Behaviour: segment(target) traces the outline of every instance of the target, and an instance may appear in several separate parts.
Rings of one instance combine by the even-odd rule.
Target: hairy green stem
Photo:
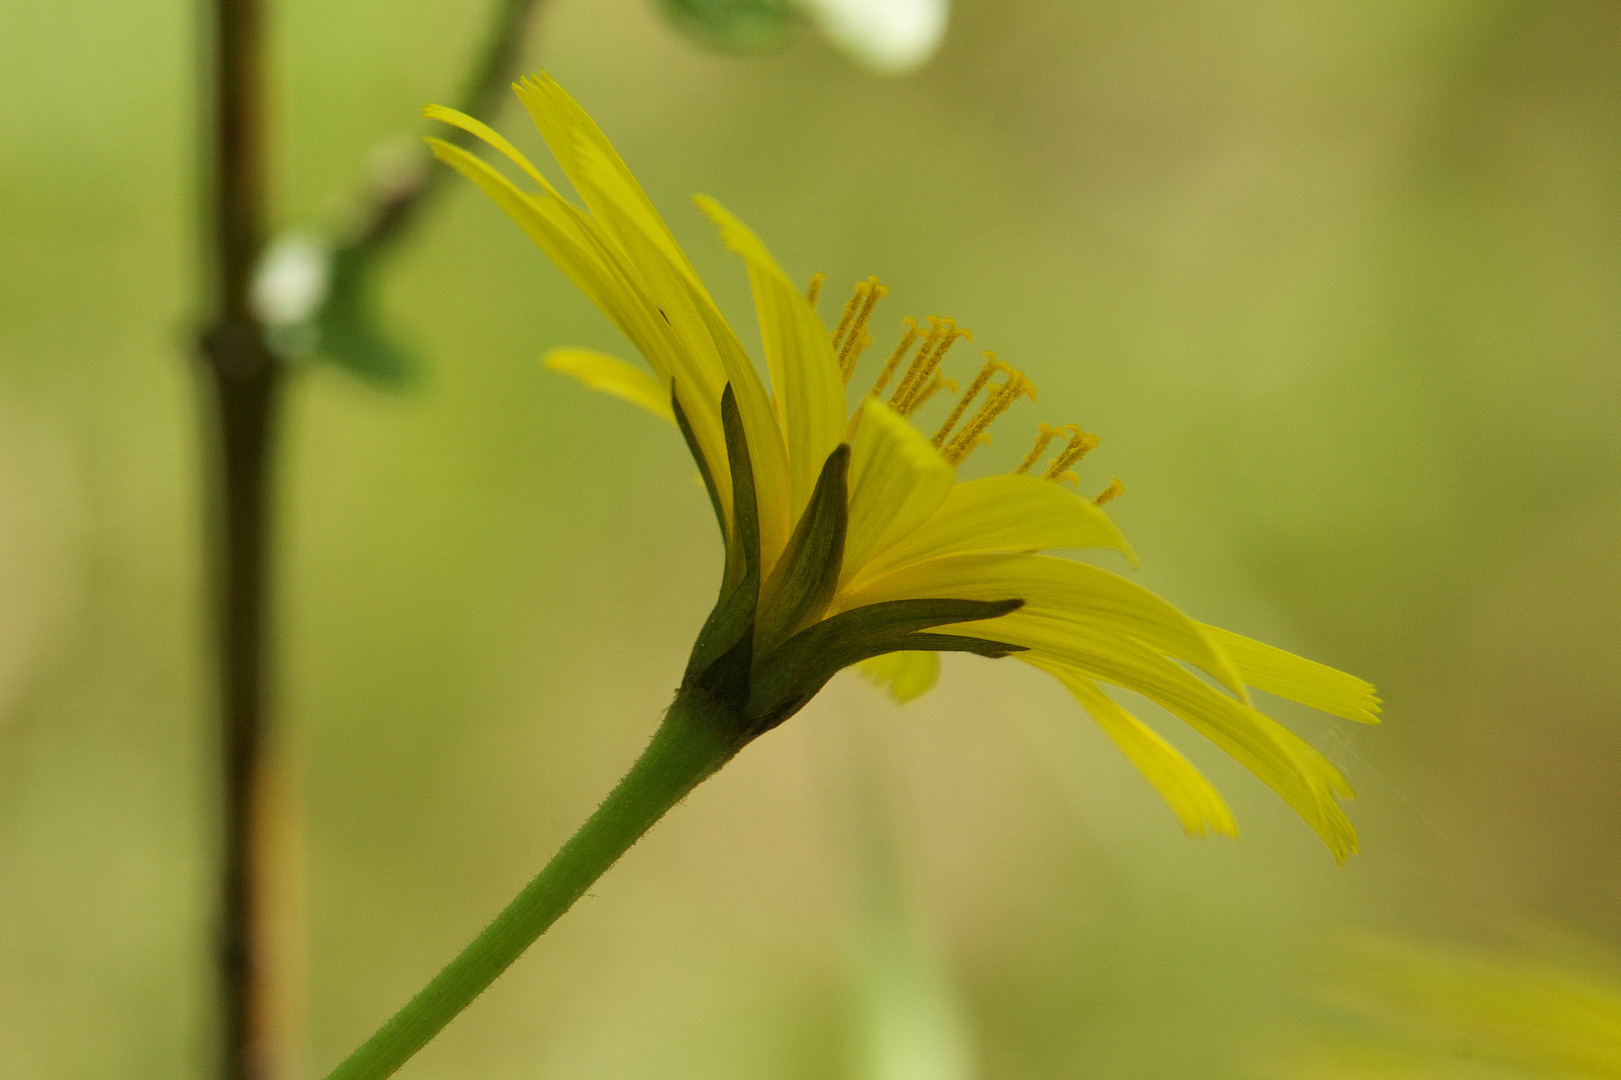
[[[591,817],[494,921],[388,1022],[330,1074],[326,1080],[380,1080],[391,1075],[485,990],[663,815],[734,756],[742,745],[740,720],[732,710],[700,690],[680,692],[647,748]]]

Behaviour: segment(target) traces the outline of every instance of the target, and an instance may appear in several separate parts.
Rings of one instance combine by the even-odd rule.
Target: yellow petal
[[[874,576],[909,562],[936,556],[959,553],[1109,547],[1123,552],[1135,563],[1135,554],[1108,514],[1088,500],[1051,481],[1016,473],[983,477],[956,485],[931,517],[891,546],[874,549],[871,563],[863,569],[863,577]]]
[[[594,222],[561,198],[546,192],[528,195],[488,164],[455,145],[430,137],[428,141],[437,157],[462,173],[489,196],[630,339],[661,378],[674,378],[685,410],[725,505],[729,507],[731,487],[719,410],[724,374],[713,365],[694,365],[692,357],[673,347],[670,329],[646,297],[631,268],[624,265],[624,255],[602,237]],[[768,449],[760,455],[771,469]]]
[[[542,173],[509,141],[492,128],[475,118],[454,109],[430,103],[421,110],[425,118],[440,121],[468,132],[496,149],[521,168],[549,194],[557,196],[558,192]]]
[[[786,542],[794,518],[787,451],[767,393],[753,364],[659,221],[656,232],[646,227],[645,216],[634,212],[636,203],[614,186],[624,166],[604,142],[600,145],[576,129],[572,179],[600,220],[607,223],[634,269],[633,276],[657,312],[672,353],[685,364],[700,393],[714,393],[717,403],[721,388],[728,382],[734,389],[755,472],[763,570],[768,573]]]
[[[585,110],[544,72],[524,78],[513,87],[562,169],[592,213],[603,218],[610,203],[661,251],[667,259],[696,285],[698,278],[635,177]],[[606,169],[587,179],[581,157],[581,147],[593,148]]]
[[[549,352],[541,361],[549,369],[573,376],[588,387],[615,396],[639,406],[670,423],[675,422],[667,387],[661,380],[645,371],[613,356],[583,348],[560,348]]]
[[[1067,559],[1040,555],[972,553],[942,556],[911,563],[879,576],[867,577],[845,591],[849,597],[838,601],[842,608],[893,599],[949,597],[968,600],[1023,599],[1026,606],[1014,616],[1043,619],[1096,632],[1129,635],[1175,657],[1197,664],[1243,698],[1243,681],[1229,660],[1207,640],[1200,625],[1152,592],[1120,576],[1097,567]]]
[[[905,704],[926,694],[938,681],[940,666],[938,654],[933,652],[901,651],[878,656],[857,664],[855,669],[865,678],[875,685],[885,689],[898,704]]]
[[[1322,839],[1338,862],[1356,850],[1356,833],[1334,797],[1352,797],[1344,778],[1321,754],[1270,718],[1222,694],[1179,665],[1135,639],[1075,633],[1074,628],[1056,628],[1016,612],[995,621],[994,638],[1029,648],[1034,655],[1019,654],[1023,660],[1055,659],[1101,681],[1145,695],[1194,728],[1274,790]],[[963,633],[975,636],[994,636],[985,630],[964,628]],[[953,633],[949,627],[934,632]]]
[[[881,552],[928,520],[952,490],[956,473],[931,443],[898,413],[874,397],[865,399],[851,459],[849,520],[841,579],[846,581],[855,576],[872,553]]]
[[[787,442],[792,497],[791,510],[795,517],[807,504],[823,464],[842,439],[847,419],[843,381],[827,330],[796,285],[787,278],[758,237],[715,200],[701,196],[695,201],[720,229],[722,240],[747,266],[772,383],[781,408]]]
[[[467,151],[431,136],[427,141],[437,158],[461,172],[507,213],[542,250],[640,349],[651,336],[652,329],[643,312],[633,310],[611,263],[603,258],[587,227],[561,200],[545,195],[531,197],[494,168]]]
[[[1096,683],[1074,669],[1041,657],[1026,661],[1060,679],[1125,756],[1153,786],[1190,836],[1214,833],[1237,837],[1237,825],[1222,797],[1209,781],[1164,739],[1104,693]]]
[[[948,596],[966,599],[1025,597],[1026,607],[991,621],[938,628],[931,632],[990,638],[1032,650],[1023,660],[1054,660],[1096,679],[1145,695],[1198,730],[1279,794],[1318,834],[1340,862],[1356,848],[1355,832],[1334,797],[1351,795],[1343,777],[1321,754],[1270,718],[1220,692],[1165,655],[1188,643],[1176,629],[1174,609],[1147,604],[1136,587],[1116,591],[1106,571],[1045,556],[968,555],[948,556],[901,568],[838,598],[844,608],[889,600]],[[1054,572],[1048,567],[1007,573],[997,563],[1064,564],[1077,569]]]
[[[526,170],[545,190],[535,196],[523,193],[487,164],[454,146],[433,139],[436,153],[483,188],[626,334],[662,378],[672,378],[724,503],[729,509],[731,487],[719,414],[719,399],[726,383],[732,383],[749,440],[756,478],[764,568],[769,571],[791,528],[786,452],[766,394],[755,369],[633,177],[588,116],[547,78],[518,88],[550,146],[594,216],[588,216],[559,196],[526,158],[490,128],[453,111],[434,108],[433,115],[486,139]]]
[[[1286,651],[1217,627],[1205,625],[1204,630],[1216,645],[1231,658],[1245,682],[1254,687],[1346,719],[1369,724],[1378,723],[1381,704],[1371,683],[1331,667],[1295,655]]]

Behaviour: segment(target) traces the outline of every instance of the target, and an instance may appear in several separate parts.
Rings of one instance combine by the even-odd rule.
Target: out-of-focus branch
[[[266,766],[270,715],[267,707],[269,546],[273,518],[269,501],[276,414],[285,368],[267,341],[262,275],[266,236],[261,0],[201,0],[209,64],[203,83],[208,112],[206,162],[210,311],[198,341],[212,426],[208,464],[216,616],[221,826],[215,925],[219,1075],[225,1080],[266,1080],[286,1039],[274,1027],[266,904],[272,873],[266,803],[271,785]],[[333,253],[358,270],[405,232],[438,190],[441,175],[424,165],[402,180],[377,184],[354,239]],[[463,109],[477,115],[491,112],[521,53],[522,38],[539,0],[498,0],[494,21],[463,92]]]
[[[341,246],[338,253],[370,256],[385,249],[403,234],[437,196],[450,174],[448,170],[432,168],[425,155],[412,168],[373,180],[361,221],[353,237]],[[478,60],[464,83],[457,105],[461,112],[486,120],[495,112],[509,84],[517,77],[525,35],[543,0],[496,0],[497,7]],[[460,129],[449,129],[440,136],[465,148],[475,139]]]
[[[258,902],[264,869],[257,800],[264,783],[266,537],[267,533],[267,468],[280,373],[253,308],[252,287],[264,235],[263,100],[261,81],[261,8],[259,0],[215,0],[204,9],[209,22],[212,70],[208,74],[212,315],[200,337],[199,349],[208,378],[214,422],[210,472],[219,697],[221,831],[217,907],[215,918],[220,1074],[226,1080],[260,1080],[269,1043],[262,926]]]

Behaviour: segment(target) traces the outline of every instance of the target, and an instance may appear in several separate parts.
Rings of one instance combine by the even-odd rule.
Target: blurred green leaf
[[[399,387],[415,381],[421,371],[416,356],[401,345],[383,328],[375,300],[375,263],[360,250],[339,248],[333,255],[328,296],[315,321],[317,332],[315,351],[317,357],[362,379],[382,386]]]
[[[801,20],[798,10],[789,0],[658,0],[658,6],[676,27],[709,47],[732,53],[761,53],[781,49],[788,44]]]

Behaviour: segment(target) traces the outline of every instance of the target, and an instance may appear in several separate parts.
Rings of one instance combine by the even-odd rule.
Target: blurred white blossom
[[[879,73],[897,75],[914,71],[928,60],[938,48],[944,36],[949,12],[949,0],[801,0],[806,9],[827,38],[837,47],[859,63]]]
[[[255,313],[266,326],[273,328],[300,324],[311,320],[326,301],[331,279],[331,251],[318,235],[306,231],[288,231],[275,238],[261,259],[252,287],[252,301]]]

